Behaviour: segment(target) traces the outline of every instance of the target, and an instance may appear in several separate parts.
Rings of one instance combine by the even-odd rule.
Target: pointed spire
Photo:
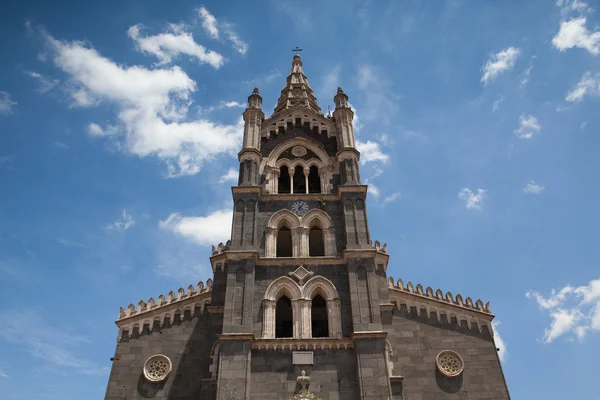
[[[337,93],[334,99],[336,110],[343,108],[349,108],[348,97],[343,91],[342,87],[338,87]]]
[[[291,71],[287,78],[285,87],[282,91],[274,112],[277,113],[295,106],[301,106],[311,110],[320,114],[322,113],[315,96],[313,90],[309,84],[308,80],[304,73],[302,68],[303,64],[300,55],[296,54],[293,59]]]

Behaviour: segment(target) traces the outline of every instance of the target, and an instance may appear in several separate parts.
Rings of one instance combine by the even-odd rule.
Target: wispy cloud
[[[589,31],[586,26],[586,17],[580,17],[561,22],[559,31],[552,40],[553,46],[561,52],[576,47],[583,48],[593,55],[598,55],[600,52],[600,31],[594,32]]]
[[[533,57],[531,57],[530,63],[521,76],[520,84],[522,85],[522,86],[527,84],[529,82],[532,70],[533,70],[535,57],[534,55]]]
[[[542,343],[549,343],[562,336],[569,334],[577,338],[581,341],[589,331],[600,331],[600,279],[590,281],[587,285],[576,287],[567,285],[559,290],[552,289],[550,294],[547,298],[536,291],[528,291],[525,297],[535,300],[542,311],[547,312],[551,318],[551,322],[549,327],[545,329],[542,339]]]
[[[199,217],[183,217],[178,213],[174,213],[168,216],[168,218],[159,222],[159,227],[177,234],[203,245],[214,244],[220,241],[224,242],[230,239],[233,214],[231,210],[225,209],[215,211],[205,216]]]
[[[533,181],[531,181],[523,188],[523,192],[527,194],[539,194],[546,188],[542,185],[538,184]]]
[[[0,369],[0,378],[3,378],[10,379],[7,373]]]
[[[207,34],[214,39],[219,39],[219,31],[217,25],[217,21],[215,17],[204,7],[200,7],[197,11],[202,21],[202,27]]]
[[[403,198],[404,197],[401,193],[397,192],[395,193],[393,193],[385,197],[383,200],[384,203],[390,203]]]
[[[38,82],[39,86],[38,91],[41,93],[45,93],[51,90],[59,84],[61,80],[55,79],[49,79],[37,72],[31,71],[23,71],[26,75],[34,79]]]
[[[235,51],[242,55],[246,54],[249,46],[246,42],[242,40],[238,34],[236,33],[233,25],[226,22],[218,22],[214,15],[209,12],[205,7],[201,7],[197,10],[202,22],[202,27],[207,34],[212,38],[218,40],[220,32],[219,29],[222,29],[228,41],[230,41]]]
[[[475,193],[471,189],[465,187],[465,188],[461,189],[457,197],[465,202],[465,207],[470,210],[481,210],[484,203],[484,201],[487,197],[487,191],[483,189],[476,189]]]
[[[567,95],[565,100],[571,102],[581,102],[586,95],[600,96],[600,73],[593,74],[590,72],[586,72],[578,83],[575,88],[570,91]]]
[[[45,320],[38,312],[26,309],[0,311],[0,317],[3,322],[3,326],[0,330],[0,339],[24,349],[31,355],[54,367],[65,369],[74,374],[97,375],[106,375],[110,369],[102,367],[86,359],[79,356],[75,353],[77,347],[83,345],[87,347],[92,344],[85,337],[72,334],[63,326],[59,329],[52,325],[51,321]]]
[[[520,54],[520,49],[513,47],[509,47],[490,57],[490,58],[482,68],[483,74],[481,81],[484,85],[495,79],[502,73],[513,68]]]
[[[375,198],[379,198],[380,194],[380,192],[379,188],[375,185],[371,183],[369,184],[368,185],[368,193],[372,195]]]
[[[61,141],[56,141],[52,143],[54,144],[53,145],[58,148],[63,149],[67,149],[70,147],[67,144]]]
[[[229,182],[237,182],[239,177],[239,173],[237,169],[233,168],[230,168],[225,174],[220,177],[218,182],[222,184],[222,183]]]
[[[542,126],[538,122],[537,118],[532,115],[521,115],[519,118],[519,126],[514,132],[517,137],[521,139],[530,139],[541,130]]]
[[[501,96],[493,102],[492,112],[496,112],[499,108],[500,104],[504,101],[504,97]]]
[[[373,65],[367,64],[358,65],[357,74],[357,82],[364,98],[365,107],[361,109],[361,116],[364,116],[365,120],[382,120],[386,122],[394,115],[398,107],[397,102],[400,96],[392,90],[393,84],[387,76],[381,69]]]
[[[0,115],[4,115],[5,116],[9,115],[13,113],[14,108],[18,103],[14,101],[13,102],[9,93],[5,91],[0,91]]]
[[[224,65],[227,60],[222,55],[212,50],[208,50],[202,45],[196,43],[191,33],[185,31],[185,27],[181,25],[169,24],[167,31],[160,34],[148,36],[141,36],[142,24],[132,26],[128,29],[127,34],[135,43],[138,50],[144,53],[155,55],[159,60],[159,64],[166,64],[170,63],[181,54],[184,54],[195,58],[201,63],[207,63],[216,69]]]
[[[132,227],[135,223],[135,222],[134,218],[123,209],[121,214],[119,218],[112,223],[107,226],[107,229],[112,230],[126,230]]]

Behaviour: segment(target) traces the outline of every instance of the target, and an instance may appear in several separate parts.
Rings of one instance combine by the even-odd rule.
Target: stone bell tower
[[[360,155],[355,146],[352,109],[341,86],[334,98],[335,110],[331,116],[324,116],[305,74],[300,56],[293,56],[292,67],[273,113],[266,119],[258,89],[252,90],[244,115],[243,147],[239,153],[239,180],[232,190],[234,206],[231,239],[212,248],[213,278],[203,283],[121,309],[118,321],[119,339],[105,399],[205,399],[209,400],[292,399],[362,400],[479,398],[509,399],[493,338],[489,304],[427,288],[386,277],[389,256],[387,246],[371,239],[366,208],[367,186],[360,184]]]

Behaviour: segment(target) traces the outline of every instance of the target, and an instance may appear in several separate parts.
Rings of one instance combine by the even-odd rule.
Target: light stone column
[[[293,257],[309,257],[309,233],[310,229],[302,227],[298,227],[295,232],[298,247],[296,255]]]
[[[301,327],[300,322],[301,324],[301,314],[302,316],[300,300],[298,299],[292,299],[291,301],[293,317],[293,338],[300,338]]]
[[[275,338],[275,321],[276,303],[274,300],[264,299],[263,302],[263,333],[262,337],[266,339],[270,339]]]
[[[310,169],[307,167],[306,166],[303,170],[305,179],[305,194],[309,194],[309,181],[308,177],[310,172]]]
[[[276,234],[277,232],[275,228],[268,227],[266,228],[265,229],[265,257],[276,257]]]
[[[312,338],[311,315],[311,311],[312,301],[308,299],[299,299],[301,311],[300,317],[300,324],[302,328],[301,331],[301,338]]]
[[[328,299],[327,302],[327,309],[329,332],[329,337],[333,337],[337,338],[341,337],[342,333],[341,326],[341,315],[340,299]]]
[[[291,170],[288,167],[288,172],[290,179],[290,194],[293,194],[294,192],[293,181],[293,177],[295,173],[295,169]]]
[[[280,169],[273,166],[271,174],[273,180],[272,185],[273,193],[276,194],[278,193],[278,181],[280,174]]]

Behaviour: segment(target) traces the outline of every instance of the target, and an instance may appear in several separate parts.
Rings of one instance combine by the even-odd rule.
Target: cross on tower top
[[[301,49],[297,46],[293,49],[291,50],[294,52],[299,52],[304,50],[302,49]]]

